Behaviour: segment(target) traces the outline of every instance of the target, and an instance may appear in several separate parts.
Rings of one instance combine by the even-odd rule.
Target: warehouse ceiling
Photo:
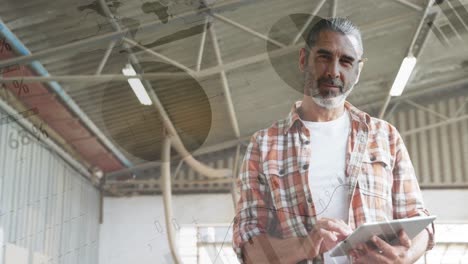
[[[147,185],[158,185],[157,167],[160,161],[164,128],[160,113],[154,105],[141,105],[121,72],[131,62],[137,72],[144,75],[146,89],[154,91],[188,151],[214,167],[232,167],[235,161],[217,163],[221,157],[234,157],[239,143],[242,151],[249,136],[287,114],[293,102],[300,98],[300,76],[297,69],[298,52],[303,43],[301,31],[311,15],[323,17],[336,16],[348,17],[361,28],[367,61],[359,83],[349,98],[350,102],[376,116],[382,108],[403,58],[411,53],[419,59],[403,96],[410,97],[454,91],[468,81],[468,0],[439,1],[427,7],[426,0],[396,0],[388,1],[366,0],[351,1],[269,0],[234,1],[224,0],[125,1],[107,0],[81,1],[31,1],[5,0],[0,3],[1,39],[0,63],[5,81],[2,98],[17,109],[38,108],[38,118],[46,124],[52,138],[77,160],[91,171],[101,170],[115,181],[140,178],[146,181],[132,186],[137,191]],[[224,179],[214,187],[187,172],[181,182],[181,190],[223,191],[230,189],[230,180]],[[174,170],[180,169],[178,156],[174,152]],[[112,189],[113,193],[129,193],[123,190]]]

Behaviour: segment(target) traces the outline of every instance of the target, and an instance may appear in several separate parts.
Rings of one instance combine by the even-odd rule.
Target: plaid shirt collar
[[[350,103],[346,100],[344,105],[345,109],[347,109],[350,114],[351,118],[356,121],[365,123],[366,125],[369,124],[371,117],[366,113],[360,110],[355,107]],[[302,103],[302,101],[296,101],[293,105],[289,114],[287,118],[286,117],[286,122],[284,127],[283,134],[286,134],[295,123],[296,121],[300,120],[302,120],[298,111]],[[304,124],[300,121],[298,121],[302,124]]]

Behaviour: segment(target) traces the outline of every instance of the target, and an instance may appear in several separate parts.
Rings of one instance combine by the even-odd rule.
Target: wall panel
[[[466,104],[468,96],[458,95],[457,96],[437,98],[436,102],[425,103],[422,99],[418,104],[431,110],[447,117],[445,119],[442,117],[421,109],[417,109],[412,105],[402,103],[399,107],[388,120],[391,123],[396,126],[402,135],[413,162],[421,187],[433,188],[440,187],[468,187],[468,113]],[[436,124],[441,125],[429,127]]]
[[[5,262],[5,250],[9,245],[24,249],[31,262],[34,256],[44,255],[49,263],[72,264],[84,263],[95,264],[98,260],[97,252],[99,223],[99,192],[92,184],[43,143],[16,122],[0,124],[0,226],[3,231],[2,245],[0,256],[0,263],[10,264]],[[0,110],[0,117],[8,115]]]

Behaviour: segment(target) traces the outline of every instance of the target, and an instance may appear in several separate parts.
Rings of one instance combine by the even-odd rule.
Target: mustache
[[[322,77],[317,80],[317,82],[320,86],[320,84],[324,84],[338,87],[342,92],[343,90],[344,85],[343,83],[340,79],[336,78],[330,78]]]

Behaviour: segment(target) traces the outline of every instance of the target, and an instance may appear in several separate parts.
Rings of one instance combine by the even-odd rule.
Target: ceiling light
[[[390,93],[391,96],[400,96],[402,93],[409,79],[417,61],[415,57],[411,56],[405,57],[401,65],[398,73],[392,86]]]
[[[147,92],[140,79],[138,78],[129,78],[128,81],[131,87],[141,104],[146,105],[152,105],[152,102]],[[126,76],[136,76],[136,73],[131,64],[126,64],[125,68],[122,69],[122,73]]]

